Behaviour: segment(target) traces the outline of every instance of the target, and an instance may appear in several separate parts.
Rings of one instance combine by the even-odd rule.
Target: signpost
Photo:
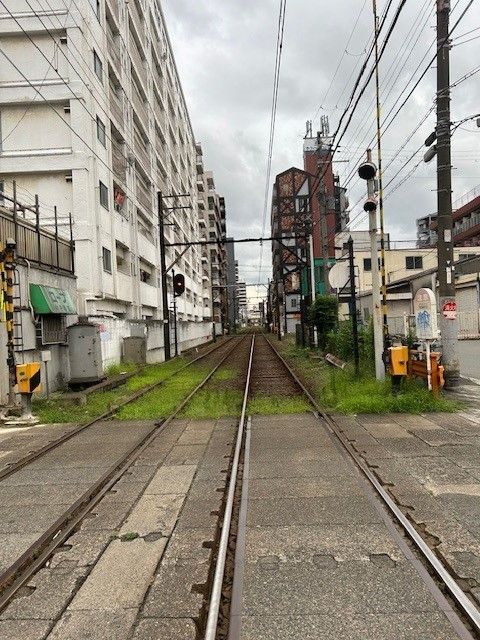
[[[431,341],[437,339],[438,335],[436,301],[435,296],[432,290],[428,288],[421,288],[416,293],[414,299],[414,309],[417,338],[426,342],[426,347],[427,373],[428,388],[431,392],[432,388],[431,363],[430,347]]]

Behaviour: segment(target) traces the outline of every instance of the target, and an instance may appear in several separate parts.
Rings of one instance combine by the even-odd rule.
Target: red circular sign
[[[445,318],[454,320],[455,318],[456,320],[457,309],[457,305],[455,300],[449,300],[451,301],[447,301],[443,304],[442,311],[442,312]]]

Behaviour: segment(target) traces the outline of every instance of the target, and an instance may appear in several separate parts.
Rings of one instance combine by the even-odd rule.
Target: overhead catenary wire
[[[262,230],[261,235],[264,236],[265,232],[269,199],[272,163],[273,151],[275,135],[275,131],[280,75],[281,64],[282,58],[286,11],[287,0],[280,0],[278,22],[273,86],[271,112],[270,117],[270,127],[268,148],[265,186],[264,203],[262,219]],[[262,264],[263,258],[263,242],[260,247],[260,265]],[[258,278],[261,279],[260,268]]]

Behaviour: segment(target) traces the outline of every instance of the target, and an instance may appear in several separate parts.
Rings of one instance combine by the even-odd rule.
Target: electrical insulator
[[[434,146],[430,147],[424,155],[424,162],[427,163],[429,162],[436,156],[437,152],[437,145],[432,145]]]

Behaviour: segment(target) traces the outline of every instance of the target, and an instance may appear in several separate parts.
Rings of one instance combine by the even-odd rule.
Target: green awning
[[[40,314],[59,314],[68,315],[77,314],[76,309],[69,292],[59,288],[50,286],[35,284],[29,284],[30,296],[30,301],[35,313]]]

